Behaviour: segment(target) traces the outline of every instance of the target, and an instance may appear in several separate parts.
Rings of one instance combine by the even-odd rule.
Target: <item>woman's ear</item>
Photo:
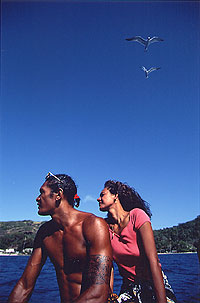
[[[117,203],[118,198],[118,194],[116,194],[114,199],[114,203]]]

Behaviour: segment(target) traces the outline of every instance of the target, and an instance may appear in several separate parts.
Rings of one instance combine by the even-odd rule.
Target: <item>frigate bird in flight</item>
[[[150,37],[150,36],[145,39],[140,36],[135,36],[131,38],[126,38],[127,41],[135,41],[140,43],[145,46],[145,49],[143,50],[147,51],[148,47],[151,43],[157,42],[164,41],[164,40],[158,37]]]
[[[161,67],[152,67],[148,70],[143,66],[142,65],[142,69],[145,73],[146,78],[148,78],[150,72],[157,70],[161,69],[159,68]]]

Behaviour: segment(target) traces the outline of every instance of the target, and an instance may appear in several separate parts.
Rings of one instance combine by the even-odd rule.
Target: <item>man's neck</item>
[[[74,209],[71,205],[69,205],[67,201],[62,200],[59,206],[56,210],[54,214],[52,215],[51,216],[53,221],[57,223],[57,224],[61,226],[61,228],[67,227],[73,225],[74,221],[76,220],[76,216],[78,211]]]

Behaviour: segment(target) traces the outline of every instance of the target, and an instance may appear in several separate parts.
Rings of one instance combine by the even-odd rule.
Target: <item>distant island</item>
[[[194,220],[179,224],[175,226],[168,228],[159,229],[154,231],[155,240],[158,253],[169,253],[192,252],[196,252],[198,246],[200,242],[200,215]],[[0,222],[0,254],[30,254],[32,250],[33,246],[34,239],[37,231],[41,225],[45,223],[45,221],[41,222],[36,222],[29,220],[25,220],[23,221],[16,221]]]
[[[200,216],[197,216],[197,218],[188,222],[179,224],[177,226],[173,226],[173,227],[156,230],[154,230],[154,234],[157,250],[157,251],[161,253],[168,252],[196,252],[200,242]]]

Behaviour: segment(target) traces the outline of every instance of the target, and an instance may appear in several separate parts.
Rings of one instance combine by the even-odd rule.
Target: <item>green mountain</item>
[[[0,222],[0,249],[4,250],[8,248],[13,248],[17,251],[21,252],[24,248],[32,248],[33,246],[34,239],[38,229],[45,221],[41,222],[36,222],[29,220],[26,220],[22,221],[16,221]]]
[[[177,225],[169,228],[154,230],[154,234],[156,245],[158,252],[175,252],[192,251],[196,251],[197,244],[200,239],[200,215],[196,219],[183,223]],[[16,221],[0,222],[0,249],[14,248],[16,250],[20,252],[25,248],[29,248],[33,247],[33,244],[36,233],[39,228],[45,221],[41,222],[36,222],[29,220],[25,220],[23,221]]]
[[[197,216],[197,218],[191,221],[189,221],[185,223],[178,224],[178,226],[174,226],[170,228],[166,228],[157,230],[154,230],[154,234],[157,250],[159,252],[180,252],[189,251],[187,252],[197,251],[197,245],[199,245],[200,237],[200,216]]]

